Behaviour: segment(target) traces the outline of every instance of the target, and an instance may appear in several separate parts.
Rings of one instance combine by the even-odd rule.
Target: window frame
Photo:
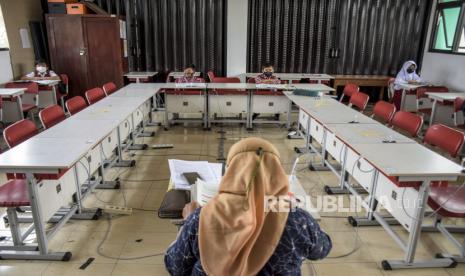
[[[433,52],[440,53],[458,55],[465,55],[465,52],[458,52],[462,30],[465,34],[465,0],[460,0],[455,2],[451,2],[439,3],[439,0],[437,3],[433,20],[432,30],[429,44],[429,52]],[[437,29],[437,24],[439,16],[443,11],[444,9],[449,8],[453,8],[455,7],[459,7],[461,8],[454,36],[452,43],[452,50],[435,49],[434,45],[436,41]],[[446,37],[448,32],[444,31]]]

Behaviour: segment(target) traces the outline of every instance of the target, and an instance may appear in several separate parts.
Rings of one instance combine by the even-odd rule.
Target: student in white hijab
[[[401,70],[398,73],[395,80],[394,84],[394,88],[395,92],[394,91],[393,101],[396,106],[397,110],[399,111],[402,98],[402,84],[413,84],[420,83],[423,81],[422,80],[418,74],[416,73],[417,65],[415,62],[410,60],[404,63]]]

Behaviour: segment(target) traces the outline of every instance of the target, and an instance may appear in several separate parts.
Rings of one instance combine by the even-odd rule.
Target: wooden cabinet
[[[120,27],[122,18],[113,16],[101,15],[62,15],[48,14],[46,20],[50,55],[51,59],[51,67],[55,72],[67,74],[70,80],[70,92],[71,96],[84,95],[85,91],[94,87],[101,87],[104,83],[112,81],[119,87],[123,87],[123,76],[127,71],[127,57],[124,56],[124,45],[125,41],[121,38]]]

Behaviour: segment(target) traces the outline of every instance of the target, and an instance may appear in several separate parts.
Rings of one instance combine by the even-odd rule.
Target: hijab
[[[409,81],[421,81],[421,79],[416,72],[417,66],[415,62],[410,60],[404,63],[401,70],[398,73],[396,77],[395,84],[399,84],[406,83]],[[408,73],[407,70],[411,65],[415,65],[415,69],[412,73]],[[395,89],[397,90],[401,89],[401,87],[396,85]]]
[[[267,141],[259,138],[248,138],[242,140],[231,147],[228,155],[226,172],[220,184],[219,194],[203,207],[200,213],[199,230],[199,244],[201,264],[206,274],[217,276],[255,275],[263,268],[276,249],[287,221],[288,212],[265,212],[265,196],[282,196],[288,194],[289,186],[289,180],[279,161],[279,154],[275,147]]]

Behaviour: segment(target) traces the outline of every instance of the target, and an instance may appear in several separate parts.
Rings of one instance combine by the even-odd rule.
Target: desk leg
[[[432,126],[434,123],[435,116],[437,111],[437,101],[435,98],[433,102],[432,108],[429,124],[429,126]]]
[[[117,133],[118,143],[117,150],[118,158],[116,163],[115,161],[114,167],[132,167],[135,165],[136,161],[134,160],[123,160],[123,154],[121,142],[121,137],[120,128],[118,125],[117,129]]]
[[[131,117],[132,127],[132,131],[130,134],[130,144],[132,144],[127,147],[128,150],[145,150],[149,147],[148,146],[147,144],[135,144],[136,134],[137,130],[136,130],[134,118],[134,114],[132,112]]]
[[[253,130],[253,126],[252,121],[253,121],[252,116],[253,118],[252,102],[253,92],[250,88],[248,91],[247,106],[248,106],[247,119],[246,129],[249,130]]]
[[[208,91],[206,88],[204,91],[204,109],[203,120],[204,130],[209,130],[211,129],[209,123],[209,107],[208,102],[209,98]]]
[[[347,146],[344,146],[343,151],[343,155],[341,161],[341,172],[339,186],[334,186],[334,187],[326,185],[325,184],[324,190],[327,194],[331,195],[338,194],[349,194],[350,192],[345,186],[349,176],[345,168],[346,168],[347,152]]]
[[[450,258],[441,258],[443,259],[436,258],[428,260],[418,261],[414,260],[418,243],[421,233],[421,229],[424,216],[430,188],[430,181],[423,181],[423,183],[419,190],[419,205],[416,210],[410,231],[407,245],[405,249],[406,252],[404,260],[388,261],[390,260],[383,260],[382,265],[385,270],[408,268],[422,268],[445,267],[454,267],[457,265],[456,261]]]
[[[404,110],[405,106],[406,96],[406,90],[404,89],[402,89],[401,101],[400,106],[400,110]]]
[[[53,104],[56,105],[58,104],[57,95],[57,85],[53,85],[52,87],[52,91],[53,95],[52,96]]]
[[[16,101],[18,114],[18,118],[21,120],[24,119],[24,114],[22,108],[22,100],[21,96],[17,96]]]
[[[377,100],[384,100],[384,97],[386,88],[385,86],[381,86],[380,89],[379,99]]]
[[[164,124],[164,129],[167,130],[168,130],[170,125],[169,118],[168,103],[168,99],[169,95],[165,92],[165,109],[164,107],[165,111],[164,113],[165,117]]]
[[[291,116],[292,106],[292,102],[293,101],[289,100],[289,105],[287,115],[287,121],[286,126],[288,130],[290,130],[291,122]]]
[[[321,164],[319,165],[315,165],[311,163],[310,164],[309,169],[312,171],[329,171],[330,169],[330,168],[326,166],[327,153],[326,148],[326,142],[327,132],[328,131],[324,130],[323,138],[321,146],[322,147],[321,158]],[[310,129],[307,131],[310,132]]]

